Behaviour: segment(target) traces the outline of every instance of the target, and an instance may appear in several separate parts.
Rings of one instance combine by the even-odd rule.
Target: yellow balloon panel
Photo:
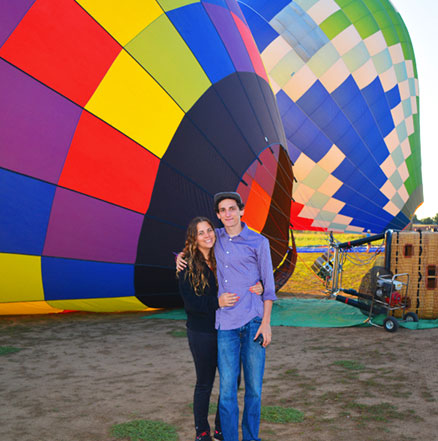
[[[185,6],[191,4],[200,2],[200,0],[158,0],[158,1],[164,10],[167,11]]]
[[[79,4],[103,27],[123,46],[133,38],[158,17],[164,12],[155,0],[151,0],[147,1],[143,0],[110,0],[101,1],[91,0],[78,0]]]
[[[25,255],[0,253],[0,302],[19,302],[44,300],[44,295],[41,270],[41,257]]]
[[[135,311],[142,311],[151,309],[147,307],[134,296],[127,296],[129,297],[102,298],[86,299],[62,300],[48,301],[49,305],[64,310],[86,311],[91,312],[112,312]]]
[[[54,308],[50,306],[47,302],[43,301],[36,302],[17,302],[0,304],[0,315],[16,315],[37,314],[41,314],[58,313],[63,311],[60,309]]]
[[[184,112],[141,66],[128,54],[123,49],[105,76],[94,94],[86,105],[86,109],[141,145],[159,157],[163,156],[179,124],[184,116]]]
[[[132,40],[125,48],[156,80],[181,107],[186,113],[211,85],[211,83],[194,55],[186,43],[181,37],[166,15],[162,15]]]

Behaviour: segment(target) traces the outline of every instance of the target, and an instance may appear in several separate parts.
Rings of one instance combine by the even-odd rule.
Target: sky
[[[438,114],[436,106],[438,105],[438,55],[438,0],[390,0],[401,16],[408,30],[413,46],[416,59],[419,83],[420,111],[420,128],[424,203],[417,209],[416,214],[419,219],[435,216],[438,212],[438,169],[437,165],[438,159]]]

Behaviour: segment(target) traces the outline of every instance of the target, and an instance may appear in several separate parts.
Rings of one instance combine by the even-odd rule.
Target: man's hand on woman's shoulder
[[[177,272],[181,272],[182,271],[186,268],[187,264],[187,262],[188,261],[184,260],[184,256],[182,252],[180,252],[176,257],[176,266]]]

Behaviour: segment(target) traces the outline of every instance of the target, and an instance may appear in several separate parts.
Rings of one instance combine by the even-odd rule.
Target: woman
[[[236,294],[224,293],[217,298],[216,263],[214,252],[214,246],[216,239],[213,225],[209,219],[204,217],[196,217],[190,223],[187,229],[185,246],[183,253],[188,266],[182,271],[178,273],[179,283],[179,290],[184,302],[184,306],[187,314],[187,333],[189,345],[194,360],[197,380],[195,388],[193,405],[196,433],[195,441],[212,441],[208,419],[208,411],[211,392],[215,377],[217,362],[217,335],[215,327],[215,311],[220,307],[231,307],[240,299]],[[220,426],[219,411],[216,411],[214,439],[223,440]],[[259,283],[249,289],[259,295],[263,292],[263,286]]]

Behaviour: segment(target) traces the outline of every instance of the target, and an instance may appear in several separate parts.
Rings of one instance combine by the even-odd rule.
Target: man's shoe
[[[203,432],[196,436],[195,441],[212,441],[211,437],[209,432]]]
[[[223,435],[221,431],[216,429],[214,434],[214,438],[218,440],[224,440],[224,439]]]

